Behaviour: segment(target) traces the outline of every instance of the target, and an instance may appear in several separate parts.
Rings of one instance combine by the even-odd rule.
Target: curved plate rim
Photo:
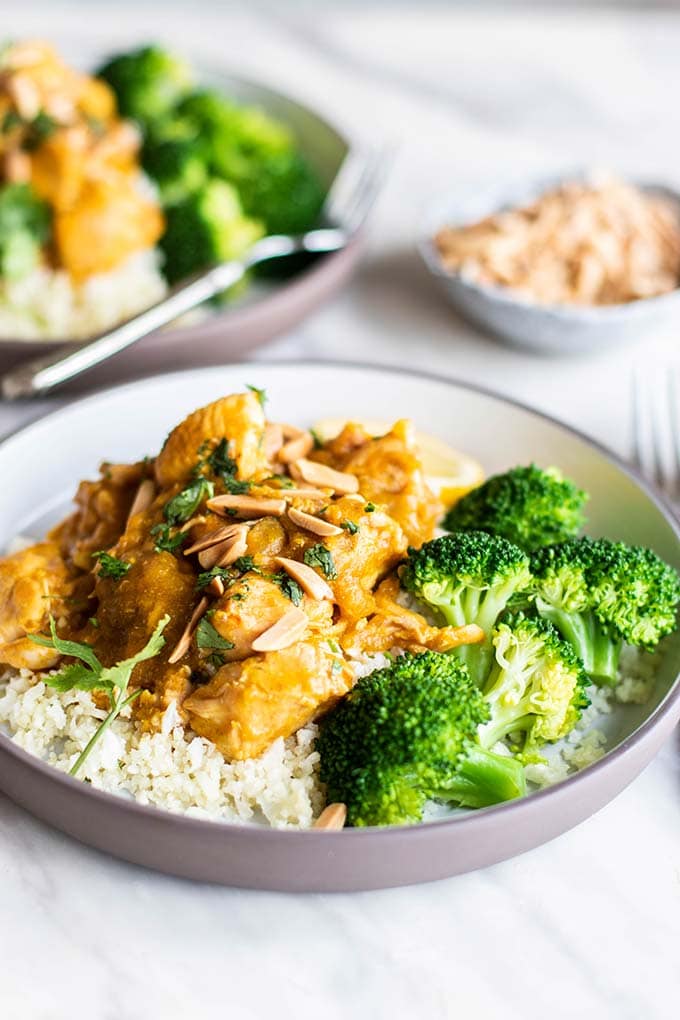
[[[557,783],[518,800],[455,816],[406,826],[347,828],[339,832],[285,829],[190,817],[109,793],[77,780],[15,744],[6,734],[0,732],[0,750],[52,782],[88,799],[93,797],[102,805],[155,821],[163,820],[193,832],[198,837],[209,832],[213,835],[222,828],[231,836],[256,836],[261,840],[323,840],[328,847],[338,840],[359,840],[368,836],[386,841],[394,834],[414,840],[434,830],[440,833],[462,825],[484,827],[511,813],[518,817],[540,810],[547,798],[557,799],[596,781],[603,771],[633,752],[676,710],[680,711],[680,671],[663,699],[634,732],[593,764]],[[405,366],[346,360],[345,359],[275,359],[259,362],[245,361],[218,366],[224,369],[278,367],[347,369],[410,377],[470,391],[514,407],[566,432],[596,451],[636,484],[660,512],[676,538],[680,541],[680,521],[675,517],[669,504],[636,470],[614,451],[579,429],[516,398],[503,395],[494,389],[449,376]],[[0,450],[17,438],[39,432],[57,416],[62,417],[105,398],[129,390],[187,376],[187,370],[163,373],[104,389],[74,401],[7,435],[0,442]],[[191,374],[215,372],[215,367],[192,369]],[[639,774],[641,768],[634,771],[629,782]]]

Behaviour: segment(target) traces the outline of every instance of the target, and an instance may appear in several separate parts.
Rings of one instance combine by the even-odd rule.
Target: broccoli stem
[[[537,605],[542,616],[554,624],[564,638],[568,640],[581,659],[586,671],[595,683],[613,685],[617,683],[619,661],[622,644],[622,640],[607,631],[592,612],[570,613],[558,609],[539,599]]]
[[[435,799],[446,801],[453,801],[461,806],[473,808],[481,808],[524,796],[526,792],[526,781],[522,764],[515,758],[498,754],[474,745],[459,764],[455,776],[448,780],[445,787],[435,792]]]

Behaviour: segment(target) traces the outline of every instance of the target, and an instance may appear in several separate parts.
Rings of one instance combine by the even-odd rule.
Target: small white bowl
[[[600,306],[541,305],[505,287],[477,283],[457,272],[445,269],[433,240],[437,231],[443,227],[470,224],[501,210],[524,205],[563,182],[588,178],[585,173],[579,172],[513,186],[506,181],[490,186],[475,186],[473,190],[462,190],[438,203],[425,218],[425,235],[419,240],[418,249],[427,267],[443,289],[454,308],[471,323],[509,344],[543,354],[558,355],[595,352],[635,340],[670,331],[680,325],[680,289],[658,296],[618,305]],[[672,199],[680,205],[680,193],[669,187],[636,181],[636,185],[646,191]]]

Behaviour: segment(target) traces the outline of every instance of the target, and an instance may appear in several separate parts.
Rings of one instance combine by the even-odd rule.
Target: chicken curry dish
[[[170,705],[189,730],[213,743],[228,762],[253,759],[322,715],[351,689],[356,679],[355,660],[397,647],[415,652],[431,649],[441,652],[483,637],[477,625],[434,627],[424,616],[400,604],[396,569],[409,549],[431,539],[444,508],[426,484],[411,422],[402,419],[385,436],[372,437],[359,425],[347,424],[335,438],[323,444],[310,431],[265,419],[263,393],[254,389],[222,398],[193,413],[171,431],[158,455],[133,464],[102,463],[100,478],[79,484],[74,511],[42,540],[0,560],[0,662],[14,669],[55,676],[57,690],[73,685],[90,691],[102,712],[127,699],[138,731],[158,732]],[[124,688],[115,681],[116,670],[133,660]]]

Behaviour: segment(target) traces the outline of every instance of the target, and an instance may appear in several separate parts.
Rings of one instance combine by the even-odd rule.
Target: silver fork
[[[324,225],[300,235],[269,235],[257,241],[242,259],[222,263],[196,274],[173,288],[165,298],[122,324],[79,345],[69,345],[25,363],[5,374],[0,381],[0,391],[3,397],[10,400],[43,394],[99,364],[133,344],[141,338],[234,285],[253,267],[265,261],[300,253],[321,254],[340,250],[350,242],[363,224],[376,196],[389,160],[386,150],[377,150],[368,155],[350,154],[343,164],[327,196],[321,221]]]
[[[680,386],[678,366],[658,367],[654,373],[638,370],[633,373],[632,384],[632,453],[633,461],[643,475],[649,479],[666,497],[675,508],[676,512],[680,512]]]

